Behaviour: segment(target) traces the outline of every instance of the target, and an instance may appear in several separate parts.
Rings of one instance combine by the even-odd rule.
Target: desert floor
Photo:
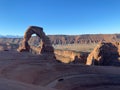
[[[28,52],[20,53],[16,51],[1,51],[0,54],[0,90],[120,90],[120,67],[106,66],[89,66],[74,64],[65,64],[55,61],[57,60],[50,60],[45,58],[48,56],[42,55],[34,55]]]

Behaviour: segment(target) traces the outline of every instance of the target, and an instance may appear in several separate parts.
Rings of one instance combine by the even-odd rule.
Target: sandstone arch
[[[17,50],[17,51],[21,52],[25,51],[29,52],[31,48],[31,47],[28,42],[32,35],[35,34],[39,37],[41,38],[42,42],[40,42],[41,46],[41,49],[39,49],[39,53],[53,53],[54,51],[54,50],[51,43],[49,39],[45,34],[43,31],[43,28],[41,27],[34,26],[30,26],[26,31],[24,35],[24,37],[21,44]]]

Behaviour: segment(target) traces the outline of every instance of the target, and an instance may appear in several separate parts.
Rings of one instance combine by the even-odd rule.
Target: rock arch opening
[[[35,46],[36,47],[40,46],[40,42],[43,40],[35,34],[32,34],[31,38],[29,39],[28,44],[31,46]]]

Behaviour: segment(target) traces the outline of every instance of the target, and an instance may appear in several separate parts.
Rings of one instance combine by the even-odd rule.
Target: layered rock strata
[[[116,65],[114,66],[118,65],[116,66],[120,65],[120,59],[119,61],[120,57],[120,44],[117,42],[112,42],[114,43],[108,42],[102,42],[100,43],[99,43],[89,55],[87,59],[87,60],[86,64],[89,65],[106,65],[104,66],[109,65]]]

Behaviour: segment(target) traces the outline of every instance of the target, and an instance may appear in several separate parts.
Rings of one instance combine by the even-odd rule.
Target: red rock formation
[[[114,42],[112,41],[116,42],[114,41],[120,41],[120,34],[88,34],[84,35],[48,35],[49,39],[50,39],[52,44],[77,44],[75,43],[84,44],[97,43],[101,41]],[[0,43],[12,43],[16,44],[20,43],[22,39],[20,38],[0,38]],[[32,43],[33,45],[33,42],[37,42],[38,43],[39,42],[39,38],[37,37],[35,37],[29,40],[31,44]]]
[[[91,64],[98,65],[120,65],[119,56],[120,58],[120,52],[119,47],[120,47],[119,43],[115,42],[117,43],[113,43],[107,42],[108,43],[103,42],[101,43],[99,43],[95,48],[89,55],[87,59],[87,60],[86,64],[89,65],[93,65]]]
[[[73,44],[77,43],[84,44],[97,43],[101,41],[113,42],[114,41],[120,41],[120,34],[87,34],[85,35],[52,35],[48,36],[50,39],[53,45],[54,44]]]
[[[81,52],[77,52],[69,50],[54,50],[55,56],[56,54],[56,59],[60,61],[60,62],[67,63],[74,63],[81,64],[85,64],[87,56],[88,56],[88,53]]]
[[[30,26],[27,30],[24,35],[24,37],[22,41],[22,44],[19,46],[18,51],[20,52],[24,51],[28,51],[29,52],[31,47],[30,46],[28,43],[29,39],[31,38],[32,34],[35,34],[42,39],[42,44],[41,42],[42,46],[40,49],[39,47],[40,51],[39,49],[40,53],[43,53],[54,52],[54,50],[51,43],[49,39],[45,34],[43,31],[43,28],[35,26]]]

